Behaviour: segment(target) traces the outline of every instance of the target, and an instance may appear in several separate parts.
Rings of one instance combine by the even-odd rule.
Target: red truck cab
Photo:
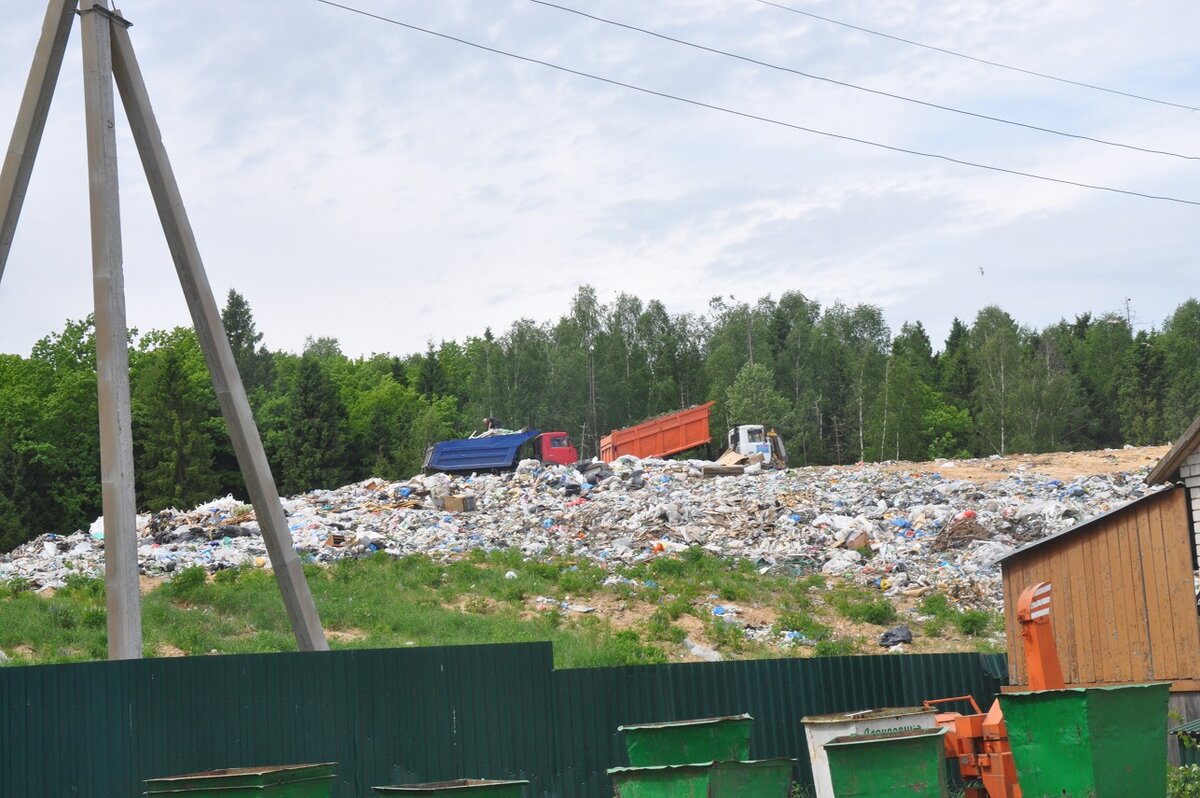
[[[538,459],[544,463],[550,463],[564,465],[572,465],[579,461],[578,451],[571,442],[567,433],[562,431],[542,432],[535,441],[535,452]]]

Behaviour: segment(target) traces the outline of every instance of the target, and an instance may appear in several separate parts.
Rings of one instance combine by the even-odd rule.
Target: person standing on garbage
[[[500,428],[500,423],[498,419],[493,417],[484,417],[483,421],[485,425],[487,430],[490,431]]]

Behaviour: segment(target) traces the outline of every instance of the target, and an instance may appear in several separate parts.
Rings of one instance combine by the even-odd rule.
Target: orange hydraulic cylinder
[[[1030,691],[1061,689],[1066,686],[1058,656],[1056,643],[1050,620],[1051,583],[1042,582],[1028,587],[1020,596],[1017,607],[1017,617],[1020,624]]]

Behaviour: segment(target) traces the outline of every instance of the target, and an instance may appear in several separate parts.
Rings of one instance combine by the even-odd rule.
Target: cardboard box
[[[720,456],[717,461],[721,466],[734,466],[746,464],[749,458],[731,449],[729,449]]]
[[[472,493],[466,493],[464,494],[452,494],[445,499],[444,510],[452,512],[464,512],[476,510],[476,495]]]

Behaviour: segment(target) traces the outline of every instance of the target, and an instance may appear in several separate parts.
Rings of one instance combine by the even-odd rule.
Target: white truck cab
[[[728,448],[744,456],[762,455],[764,466],[780,468],[786,467],[787,458],[782,439],[773,429],[769,430],[763,425],[741,425],[728,430]]]

